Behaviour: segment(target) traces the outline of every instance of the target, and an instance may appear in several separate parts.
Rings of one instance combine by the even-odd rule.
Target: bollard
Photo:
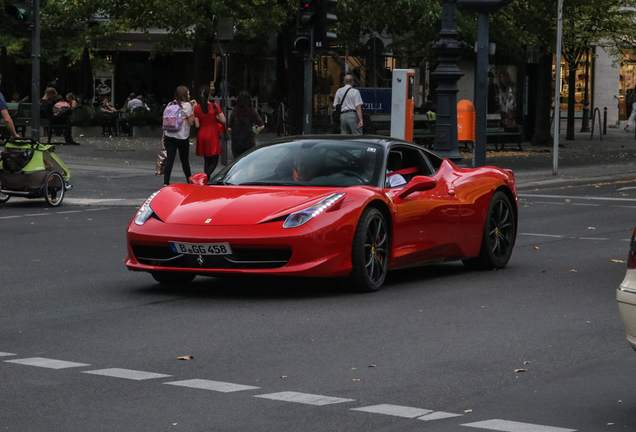
[[[603,129],[603,135],[606,135],[607,133],[607,107],[604,107],[604,112]]]

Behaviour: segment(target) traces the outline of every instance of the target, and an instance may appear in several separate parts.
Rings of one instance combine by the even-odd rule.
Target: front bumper
[[[625,277],[617,291],[617,298],[619,310],[626,332],[626,337],[632,348],[636,350],[636,269],[628,269]]]
[[[131,224],[127,233],[128,255],[126,265],[130,271],[158,272],[162,271],[195,273],[200,275],[231,274],[253,274],[286,275],[318,277],[343,277],[349,275],[351,268],[351,248],[355,225],[355,221],[316,228],[309,224],[293,229],[282,229],[282,222],[275,222],[251,226],[198,226],[167,224],[151,218],[142,226]],[[215,243],[228,242],[235,254],[226,257],[186,255],[175,256],[169,249],[169,241],[176,241],[190,243]]]

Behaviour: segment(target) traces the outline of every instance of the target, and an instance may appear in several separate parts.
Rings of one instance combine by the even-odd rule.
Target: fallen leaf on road
[[[586,229],[590,230],[594,230],[597,228],[593,227],[589,227]]]
[[[466,413],[470,413],[473,412],[473,409],[468,409],[463,411]]]
[[[618,400],[618,403],[622,403],[623,401],[622,400]]]
[[[625,263],[625,261],[623,260],[616,259],[612,259],[611,262],[620,263]]]
[[[577,272],[577,270],[573,269],[571,269],[570,272]]]
[[[351,379],[351,381],[356,381],[357,382],[361,380],[359,379]]]
[[[533,246],[533,249],[537,250],[540,248],[537,246]]]
[[[187,356],[182,356],[178,357],[178,360],[190,360],[195,358],[191,355]]]
[[[525,365],[530,364],[530,361],[524,361],[523,364]]]
[[[284,375],[279,378],[286,378],[288,377]]]
[[[527,369],[515,369],[514,372],[517,373],[523,372],[527,372]]]
[[[570,199],[566,199],[565,202],[569,202],[568,203],[572,201]]]
[[[376,367],[376,365],[374,364],[370,365],[368,366],[370,367]]]
[[[622,196],[629,196],[629,194],[627,194],[623,193]]]

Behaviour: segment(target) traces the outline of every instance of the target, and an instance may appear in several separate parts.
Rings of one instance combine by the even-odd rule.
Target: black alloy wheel
[[[370,207],[364,210],[358,223],[354,236],[352,250],[352,271],[348,281],[350,286],[357,291],[364,292],[373,292],[380,289],[386,277],[389,259],[390,234],[384,217],[378,209]]]
[[[517,226],[517,216],[515,210],[506,194],[497,190],[491,199],[486,217],[481,247],[480,252],[478,257],[464,260],[464,264],[470,268],[487,270],[500,269],[504,268],[507,264],[512,254],[516,236]]]

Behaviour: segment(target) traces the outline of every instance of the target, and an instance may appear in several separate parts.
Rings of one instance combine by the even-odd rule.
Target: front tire
[[[472,269],[486,270],[501,269],[507,265],[512,253],[515,241],[517,229],[517,216],[515,210],[506,194],[500,191],[496,191],[493,195],[491,199],[485,221],[481,247],[478,257],[464,260],[463,261],[466,266]]]
[[[196,276],[195,274],[178,272],[152,272],[151,274],[154,279],[161,284],[166,285],[174,286],[181,285],[186,285],[192,282]]]
[[[386,277],[389,259],[390,234],[384,217],[380,211],[371,207],[364,210],[357,225],[352,247],[352,271],[347,281],[350,287],[359,292],[373,292],[379,290],[383,284]]]

